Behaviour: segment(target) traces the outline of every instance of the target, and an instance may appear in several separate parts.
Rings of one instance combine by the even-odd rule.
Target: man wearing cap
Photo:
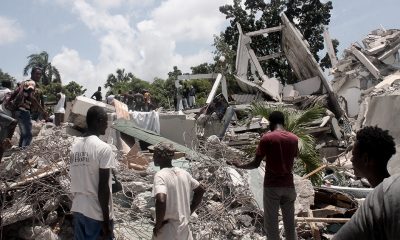
[[[154,179],[153,192],[156,202],[156,222],[153,231],[153,239],[167,240],[180,239],[193,239],[189,226],[190,217],[201,202],[205,190],[203,186],[186,171],[177,167],[172,167],[172,159],[175,151],[172,144],[164,143],[159,143],[154,148],[154,153],[153,157],[155,166],[160,166],[161,170],[156,173]]]

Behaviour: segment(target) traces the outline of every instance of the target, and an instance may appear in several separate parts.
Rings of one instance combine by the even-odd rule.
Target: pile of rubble
[[[400,30],[375,30],[363,41],[364,47],[354,44],[344,52],[344,56],[333,68],[333,90],[310,51],[301,34],[283,13],[281,26],[243,34],[239,24],[238,55],[235,78],[245,95],[236,95],[234,99],[242,105],[228,103],[226,80],[221,74],[183,75],[177,81],[197,78],[216,79],[207,101],[207,106],[199,110],[191,110],[177,114],[152,111],[148,113],[128,112],[126,105],[116,101],[113,106],[79,96],[69,111],[71,123],[56,128],[51,123],[35,124],[36,132],[32,145],[24,149],[10,149],[0,163],[0,239],[72,239],[73,233],[72,225],[70,183],[68,171],[70,148],[75,136],[81,136],[80,131],[72,129],[70,124],[84,130],[87,109],[94,105],[104,107],[108,113],[109,127],[102,139],[114,148],[118,164],[117,175],[124,189],[113,196],[115,213],[115,239],[151,239],[155,217],[155,207],[152,195],[152,180],[157,169],[152,162],[152,146],[162,141],[171,142],[178,151],[173,164],[187,170],[207,188],[204,198],[196,213],[192,215],[191,226],[195,239],[265,239],[263,232],[263,192],[264,166],[253,170],[234,169],[226,164],[227,160],[249,161],[253,158],[246,153],[250,148],[253,152],[262,132],[267,129],[268,121],[260,116],[246,116],[247,120],[241,124],[240,112],[253,105],[245,99],[269,100],[258,104],[286,109],[296,113],[311,106],[322,105],[328,109],[317,119],[302,126],[315,142],[322,164],[308,175],[295,177],[297,196],[295,209],[299,239],[330,239],[343,223],[347,222],[371,189],[367,180],[356,178],[352,169],[350,147],[354,140],[355,130],[365,126],[376,125],[389,130],[395,137],[398,150],[400,149],[400,134],[397,125],[397,110],[400,105],[400,64],[398,51],[400,47]],[[263,71],[259,62],[285,55],[295,74],[301,81],[291,85],[282,86],[277,79],[268,77]],[[260,57],[256,56],[250,45],[253,36],[276,31],[282,31],[282,52]],[[316,174],[321,176],[322,183],[314,187],[309,179]],[[400,167],[392,161],[391,167],[393,171]],[[295,166],[295,172],[302,175],[300,166]],[[216,96],[219,84],[223,92]],[[280,228],[283,236],[283,224],[280,216]]]
[[[7,239],[71,239],[73,234],[72,225],[72,217],[70,211],[72,197],[69,191],[70,182],[68,171],[69,150],[74,137],[68,134],[69,127],[56,128],[51,124],[44,124],[30,147],[22,150],[14,149],[3,159],[0,173],[1,183],[1,235]],[[213,135],[207,142],[198,144],[196,161],[188,161],[183,158],[174,159],[174,165],[181,165],[206,186],[207,192],[201,205],[192,217],[191,226],[196,239],[265,239],[262,228],[263,222],[262,201],[256,199],[256,194],[263,194],[254,189],[262,190],[263,168],[256,169],[259,181],[255,186],[251,179],[255,176],[254,172],[234,169],[225,164],[225,160],[249,160],[244,153],[221,142],[217,137]],[[151,239],[155,215],[154,200],[151,193],[153,176],[156,170],[151,162],[151,153],[137,150],[139,146],[135,145],[130,152],[124,153],[113,147],[117,155],[118,163],[118,177],[123,186],[123,191],[114,195],[115,211],[115,234],[118,239]],[[296,205],[296,215],[301,216],[307,213],[313,204],[314,192],[310,181],[298,179],[296,182],[299,196]],[[138,159],[147,160],[147,168],[139,171],[130,166]],[[308,231],[299,228],[306,236]]]
[[[360,103],[362,100],[362,96],[376,88],[381,88],[385,83],[389,85],[399,77],[393,77],[393,75],[398,75],[398,71],[400,66],[400,60],[398,52],[400,45],[400,30],[395,29],[387,30],[380,29],[372,31],[362,42],[363,47],[358,44],[353,44],[343,52],[343,57],[332,70],[334,78],[332,82],[332,86],[335,92],[341,97],[340,102],[342,107],[346,112],[349,117],[357,117],[360,109]]]

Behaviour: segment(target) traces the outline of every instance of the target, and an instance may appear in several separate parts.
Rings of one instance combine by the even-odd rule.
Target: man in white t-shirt
[[[201,202],[205,190],[203,186],[186,171],[177,167],[172,167],[172,158],[174,154],[174,149],[171,144],[163,143],[159,143],[154,148],[154,153],[153,157],[155,166],[160,166],[161,170],[155,174],[153,190],[153,195],[156,200],[156,223],[153,232],[153,240],[171,240],[180,239],[188,240],[193,239],[189,226],[190,217]]]
[[[54,122],[56,126],[60,126],[60,124],[64,122],[65,108],[65,102],[66,98],[64,93],[63,92],[61,85],[56,89],[57,93],[56,98],[57,102],[56,106],[54,108],[55,117],[55,121]]]
[[[111,171],[115,166],[115,156],[110,146],[106,143],[99,139],[99,135],[104,135],[107,127],[107,115],[104,109],[98,106],[94,106],[88,109],[86,119],[88,130],[85,136],[76,140],[72,146],[70,171],[71,181],[71,191],[74,196],[73,202],[71,210],[74,217],[74,240],[98,239],[100,236],[103,239],[112,239],[112,235],[113,225],[112,221],[113,217],[113,203],[111,193],[112,186],[111,177]]]

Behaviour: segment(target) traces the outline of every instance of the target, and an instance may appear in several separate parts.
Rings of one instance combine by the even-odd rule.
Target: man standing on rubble
[[[91,99],[95,99],[97,101],[102,101],[102,98],[101,87],[99,86],[97,91],[91,96]]]
[[[99,239],[112,239],[113,223],[113,203],[111,193],[111,171],[115,166],[115,156],[110,146],[106,143],[99,139],[99,135],[104,135],[107,128],[107,115],[104,109],[98,106],[94,106],[88,109],[86,119],[88,130],[85,136],[76,140],[71,148],[71,162],[70,166],[71,186],[71,191],[74,196],[71,210],[74,217],[74,240]]]
[[[297,239],[294,218],[294,204],[296,197],[296,192],[294,187],[293,176],[292,172],[293,168],[294,159],[298,154],[298,137],[292,133],[284,130],[284,116],[282,112],[278,111],[273,111],[269,117],[269,127],[271,131],[263,135],[257,148],[255,159],[247,164],[242,164],[236,161],[227,163],[243,169],[251,169],[258,168],[265,156],[266,165],[265,167],[264,190],[264,228],[268,240],[280,240],[279,234],[278,217],[279,207],[281,207],[286,239],[289,240]]]
[[[153,233],[153,240],[169,240],[182,239],[189,240],[193,239],[189,226],[190,215],[196,210],[202,199],[205,190],[203,186],[186,171],[177,167],[172,167],[172,158],[174,154],[174,149],[172,144],[160,143],[154,147],[154,153],[153,157],[155,166],[160,166],[161,170],[156,173],[154,178],[153,195],[156,200],[156,221]],[[190,201],[193,192],[193,198],[191,202]]]
[[[360,239],[366,240],[373,239],[390,239],[392,240],[399,239],[400,233],[400,174],[390,175],[387,169],[388,162],[396,152],[395,143],[393,138],[388,132],[377,127],[368,126],[358,131],[356,136],[356,140],[352,152],[352,160],[355,175],[359,177],[365,177],[375,189],[367,197],[348,223],[345,224],[333,238],[335,240]]]
[[[30,145],[32,140],[32,131],[31,112],[32,108],[36,108],[43,117],[47,120],[47,113],[42,107],[39,102],[35,97],[35,89],[36,83],[32,80],[27,80],[22,83],[21,86],[14,90],[9,97],[4,100],[5,101],[4,105],[15,117],[18,122],[20,133],[19,147],[26,147]],[[41,72],[33,70],[37,74]]]

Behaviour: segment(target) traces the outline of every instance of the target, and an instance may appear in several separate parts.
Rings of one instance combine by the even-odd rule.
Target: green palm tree
[[[23,71],[24,76],[28,75],[30,69],[34,67],[40,67],[42,70],[42,77],[41,82],[45,85],[47,85],[52,82],[57,83],[61,83],[61,78],[59,72],[57,68],[51,65],[51,62],[49,62],[49,56],[47,52],[45,51],[40,52],[42,53],[36,54],[32,54],[27,57],[28,59],[28,63],[25,67]]]
[[[131,73],[125,73],[125,69],[117,69],[116,71],[116,75],[112,74],[109,74],[107,78],[106,82],[104,86],[106,88],[110,87],[111,88],[112,88],[119,83],[126,83],[130,81],[134,78],[134,75]]]
[[[306,126],[310,123],[323,117],[326,110],[319,106],[312,107],[303,111],[281,106],[269,106],[262,103],[253,103],[248,110],[252,116],[261,116],[267,119],[270,114],[274,111],[281,111],[285,117],[285,129],[288,131],[293,133],[299,137],[299,154],[298,159],[301,161],[297,161],[295,165],[295,173],[302,175],[309,173],[321,165],[321,161],[318,153],[315,147],[315,138],[311,134],[307,133]],[[310,179],[314,184],[318,184],[321,179],[321,174],[316,174]]]

